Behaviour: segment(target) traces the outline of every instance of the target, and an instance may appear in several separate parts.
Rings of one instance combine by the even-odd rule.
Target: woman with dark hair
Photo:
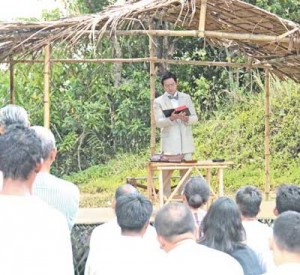
[[[199,227],[203,219],[206,214],[206,210],[204,208],[210,196],[210,190],[209,186],[205,180],[201,177],[191,177],[184,187],[183,192],[183,200],[188,206],[193,214],[194,220],[195,220],[196,228],[199,229]],[[199,232],[198,235],[199,237]]]
[[[203,220],[200,227],[202,234],[203,234],[200,239],[200,243],[209,247],[225,252],[235,258],[241,265],[245,275],[258,275],[264,273],[256,253],[245,244],[245,231],[242,225],[240,213],[238,207],[232,199],[225,197],[219,197],[211,206]]]

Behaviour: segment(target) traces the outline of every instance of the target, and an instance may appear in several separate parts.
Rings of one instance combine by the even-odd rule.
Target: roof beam
[[[138,35],[142,34],[146,35],[163,36],[168,36],[197,37],[216,38],[220,38],[230,40],[248,41],[257,42],[270,42],[285,43],[289,43],[290,39],[287,37],[283,38],[279,36],[269,35],[263,35],[248,33],[239,33],[241,34],[234,33],[215,31],[203,31],[205,32],[194,30],[188,30],[184,31],[178,30],[134,30],[126,31],[118,30],[114,32],[109,32],[110,34],[125,35]]]
[[[267,64],[255,63],[243,63],[223,62],[209,61],[187,60],[179,60],[165,59],[151,58],[148,57],[144,58],[140,58],[118,59],[114,59],[110,58],[104,59],[50,59],[50,63],[115,63],[119,62],[126,63],[149,62],[160,63],[174,64],[189,65],[201,66],[222,67],[245,68],[251,69],[252,68],[267,68],[271,69],[271,66]],[[24,60],[14,60],[13,63],[43,63],[45,60],[32,60],[26,59],[28,60],[22,59]]]

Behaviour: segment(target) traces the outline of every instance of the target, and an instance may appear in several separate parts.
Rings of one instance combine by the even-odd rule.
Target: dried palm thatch
[[[163,36],[197,36],[202,37],[214,45],[232,47],[247,55],[254,62],[271,66],[274,73],[282,77],[287,76],[300,83],[300,25],[281,18],[257,7],[238,0],[142,0],[138,1],[133,0],[111,6],[99,13],[63,19],[55,21],[38,23],[0,23],[0,61],[7,60],[10,55],[23,55],[33,54],[41,49],[47,44],[61,41],[65,41],[73,46],[78,40],[87,35],[96,44],[107,32],[111,34],[122,31],[124,35],[145,33]],[[151,19],[172,23],[172,30],[159,30],[149,31],[149,23]],[[206,3],[206,14],[205,19],[201,11],[201,4]],[[204,24],[205,33],[198,27]]]

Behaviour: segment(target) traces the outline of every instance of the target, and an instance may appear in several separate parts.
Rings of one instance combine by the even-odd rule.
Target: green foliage
[[[77,15],[78,14],[95,13],[100,11],[105,7],[114,2],[115,1],[105,0],[100,0],[102,1],[96,0],[63,0],[66,6],[67,6],[70,13],[73,14]]]
[[[299,0],[245,0],[245,2],[252,3],[250,4],[256,5],[266,10],[276,14],[284,18],[291,20],[295,22],[300,23],[300,4]]]
[[[74,173],[69,176],[65,177],[67,179],[79,185],[82,193],[112,192],[120,185],[126,183],[126,177],[131,177],[144,176],[146,172],[145,168],[145,164],[149,156],[148,152],[143,151],[138,154],[119,154],[113,159],[109,161],[105,164],[93,166],[79,173]]]
[[[225,169],[224,174],[225,190],[226,194],[235,192],[240,187],[247,184],[255,185],[264,191],[264,93],[243,95],[221,110],[212,118],[208,120],[202,119],[194,129],[194,134],[196,146],[195,159],[204,159],[223,158],[234,162],[232,169]],[[300,114],[300,86],[291,81],[281,82],[274,79],[271,86],[271,177],[272,189],[283,183],[293,183],[300,184],[300,159],[299,132],[297,128],[299,124]],[[145,165],[149,154],[149,150],[136,154],[123,154],[105,164],[93,167],[83,172],[73,174],[69,179],[80,185],[82,192],[92,193],[96,192],[113,193],[116,187],[125,181],[126,177],[146,176]],[[212,183],[213,188],[217,191],[216,177]],[[216,171],[212,171],[215,177]]]

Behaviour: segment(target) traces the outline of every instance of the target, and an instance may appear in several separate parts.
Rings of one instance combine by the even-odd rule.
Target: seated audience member
[[[193,214],[197,230],[199,231],[199,227],[200,225],[202,220],[206,214],[206,210],[204,208],[210,196],[210,190],[209,186],[205,180],[201,177],[193,177],[188,180],[188,181],[184,187],[183,192],[183,201],[188,205],[190,209]],[[199,234],[196,235],[199,236]]]
[[[71,231],[75,221],[79,207],[80,193],[78,187],[72,183],[65,180],[59,178],[55,176],[50,173],[50,169],[52,164],[55,160],[57,152],[54,135],[50,130],[44,127],[40,126],[34,126],[30,128],[32,128],[40,139],[42,144],[42,153],[43,161],[42,166],[40,171],[37,175],[33,187],[33,195],[37,196],[51,206],[55,208],[61,212],[66,218],[70,231]]]
[[[282,213],[289,210],[294,211],[300,213],[300,186],[299,186],[292,184],[285,184],[278,187],[276,194],[276,206],[274,210],[274,214],[277,216]]]
[[[23,107],[16,105],[10,104],[0,109],[0,134],[5,132],[6,129],[11,125],[17,125],[25,127],[29,127],[30,123],[29,122],[28,115],[26,111]]]
[[[284,213],[280,214],[274,223],[273,232],[273,238],[271,242],[271,247],[273,251],[273,255],[275,263],[277,266],[273,271],[266,273],[269,275],[300,275],[300,213],[293,211],[285,211]]]
[[[10,104],[0,109],[0,135],[4,133],[7,128],[12,125],[18,125],[26,127],[29,127],[29,124],[28,115],[26,111],[23,107],[16,105]],[[2,188],[2,182],[0,178],[0,191]]]
[[[103,224],[98,226],[93,230],[91,235],[90,242],[89,252],[86,264],[85,270],[85,274],[90,274],[88,272],[90,259],[95,257],[94,255],[98,255],[98,250],[102,249],[103,242],[107,242],[108,238],[113,240],[121,235],[121,228],[117,221],[117,217],[114,218],[107,222]],[[129,184],[125,184],[120,186],[116,189],[114,198],[112,201],[112,207],[115,212],[116,203],[117,199],[122,196],[128,194],[139,194],[138,190],[133,186]],[[144,239],[155,247],[159,247],[159,245],[156,236],[157,238],[156,232],[153,226],[149,225],[146,230],[145,234],[143,236]]]
[[[220,197],[211,205],[201,224],[201,231],[203,235],[200,240],[200,243],[207,246],[224,252],[232,256],[240,263],[243,268],[245,275],[258,275],[263,273],[263,269],[255,252],[244,243],[245,239],[245,231],[242,224],[239,209],[232,199],[225,197]]]
[[[0,194],[0,215],[1,219],[0,234],[0,274],[11,275],[51,275],[55,274],[68,275],[74,274],[71,243],[70,236],[66,221],[61,213],[50,207],[39,199],[31,195],[32,191],[32,186],[36,176],[40,169],[42,160],[41,142],[33,130],[19,126],[14,127],[9,127],[4,134],[0,136],[0,169],[3,174],[3,188]]]
[[[182,203],[175,202],[164,205],[158,212],[155,218],[155,227],[161,247],[167,253],[166,257],[162,263],[160,274],[170,274],[174,275],[191,274],[196,274],[198,269],[200,274],[208,274],[212,275],[227,274],[233,275],[238,274],[243,274],[242,268],[237,261],[225,253],[197,244],[195,234],[196,232],[194,218],[188,206]]]
[[[141,269],[143,274],[153,274],[152,268],[159,251],[158,247],[155,249],[146,242],[143,237],[149,224],[149,222],[152,212],[152,203],[142,195],[138,193],[128,193],[119,197],[116,201],[115,211],[117,218],[117,222],[121,230],[121,234],[112,238],[109,237],[105,240],[103,239],[101,244],[93,251],[93,255],[89,256],[89,264],[85,270],[85,274],[91,274],[95,275],[100,274],[106,274],[141,275]]]
[[[262,194],[256,187],[252,186],[244,186],[237,191],[235,198],[237,204],[241,213],[242,223],[244,228],[246,232],[246,242],[248,246],[254,250],[257,254],[265,271],[270,269],[274,267],[274,264],[269,246],[269,241],[272,235],[272,229],[267,225],[262,223],[257,220],[257,216],[260,211],[260,208],[262,200]]]

